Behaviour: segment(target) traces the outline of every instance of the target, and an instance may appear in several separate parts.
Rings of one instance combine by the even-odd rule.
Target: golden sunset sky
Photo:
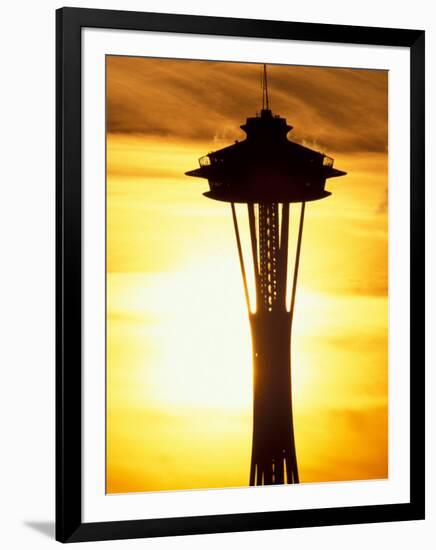
[[[107,493],[248,486],[252,429],[252,375],[250,334],[229,204],[203,198],[208,182],[183,176],[185,171],[198,167],[198,157],[245,137],[238,126],[261,109],[260,65],[232,63],[166,60],[109,56],[107,60]],[[379,71],[270,65],[268,71],[271,109],[294,127],[289,138],[334,157],[336,166],[349,175],[326,182],[333,196],[307,205],[293,333],[292,364],[296,448],[301,483],[384,478],[388,476],[388,436],[387,425],[388,379],[387,334],[388,322],[387,271],[388,251],[387,188],[387,72]],[[291,241],[296,235],[296,210],[291,209]]]

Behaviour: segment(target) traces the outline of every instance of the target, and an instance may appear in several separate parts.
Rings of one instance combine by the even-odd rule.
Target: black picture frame
[[[56,216],[56,349],[56,540],[63,542],[71,542],[274,529],[300,527],[424,519],[424,422],[425,416],[424,393],[424,175],[424,31],[414,30],[226,18],[70,8],[61,8],[56,12],[56,179],[57,183]],[[91,523],[82,523],[82,416],[81,412],[82,310],[82,275],[81,108],[81,31],[83,27],[245,37],[405,47],[410,49],[410,125],[410,162],[411,222],[410,245],[410,300],[410,501],[406,503],[302,510],[205,516]]]

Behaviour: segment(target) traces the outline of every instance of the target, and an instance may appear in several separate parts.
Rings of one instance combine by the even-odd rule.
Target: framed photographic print
[[[424,31],[67,8],[57,10],[57,540],[67,542],[419,519],[424,518]]]

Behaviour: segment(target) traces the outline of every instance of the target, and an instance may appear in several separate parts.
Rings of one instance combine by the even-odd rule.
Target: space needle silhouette
[[[299,483],[292,405],[291,366],[291,338],[306,202],[323,199],[332,194],[325,190],[326,179],[347,174],[333,167],[333,159],[321,153],[288,140],[287,135],[292,128],[285,119],[273,114],[270,108],[266,64],[262,71],[262,110],[254,117],[250,117],[240,127],[246,134],[246,139],[206,155],[199,159],[199,168],[186,172],[186,175],[208,179],[210,190],[204,194],[207,198],[230,203],[244,290],[251,330],[253,365],[253,431],[251,464],[249,478],[249,485],[265,485],[289,483]],[[246,271],[235,203],[247,204],[255,287],[255,308],[250,303]],[[298,230],[289,307],[287,301],[289,223],[291,203],[300,203]]]

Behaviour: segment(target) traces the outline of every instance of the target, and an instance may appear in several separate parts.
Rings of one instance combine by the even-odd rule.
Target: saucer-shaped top
[[[274,116],[270,110],[264,109],[259,116],[248,118],[245,124],[240,127],[247,133],[246,139],[209,154],[199,160],[200,167],[185,174],[207,179],[211,190],[204,194],[210,198],[230,202],[256,203],[261,202],[303,202],[323,199],[331,194],[325,190],[325,182],[327,178],[342,176],[345,172],[333,168],[333,159],[323,154],[293,142],[286,137],[291,128],[282,117]]]

